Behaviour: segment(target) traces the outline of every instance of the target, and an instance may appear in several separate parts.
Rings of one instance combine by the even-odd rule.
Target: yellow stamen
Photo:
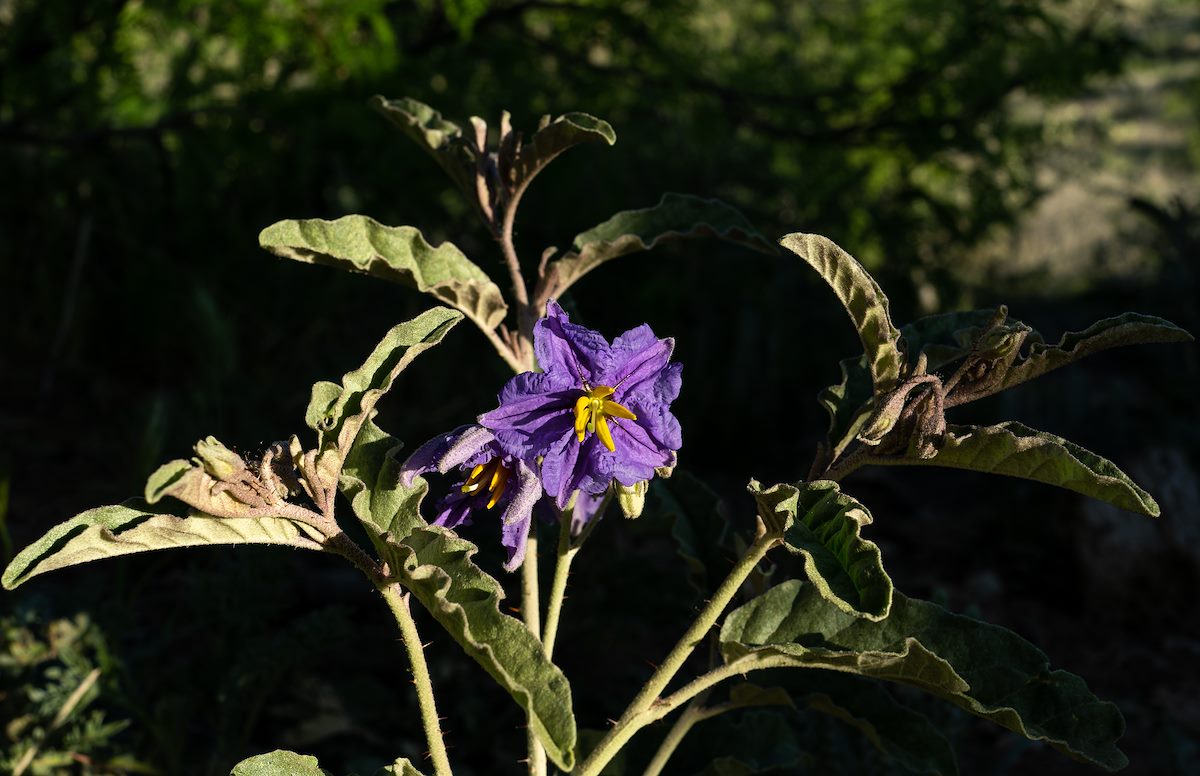
[[[587,433],[594,433],[609,451],[615,451],[615,446],[607,418],[611,417],[629,420],[637,420],[637,415],[622,405],[608,398],[615,393],[615,388],[603,385],[588,389],[577,400],[574,407],[575,419],[574,426],[578,442],[583,443]]]
[[[602,443],[610,452],[615,450],[615,445],[610,432],[606,418],[601,414],[596,424],[596,432]]]
[[[491,494],[485,508],[490,509],[496,505],[506,490],[512,471],[504,465],[499,458],[494,458],[486,463],[475,466],[461,488],[463,493],[476,494],[485,491]]]
[[[493,479],[493,483],[499,483],[492,486],[492,494],[486,506],[487,509],[492,509],[500,499],[504,493],[508,485],[510,472],[506,467],[498,466],[497,478]]]

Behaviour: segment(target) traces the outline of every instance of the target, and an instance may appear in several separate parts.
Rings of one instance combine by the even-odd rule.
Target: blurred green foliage
[[[826,234],[870,265],[905,321],[921,307],[995,301],[999,288],[965,287],[958,269],[979,242],[1016,218],[1039,197],[1038,163],[1050,140],[1038,111],[1010,111],[1014,96],[1045,106],[1086,94],[1096,78],[1118,74],[1138,49],[1116,4],[1078,0],[853,0],[830,2],[683,0],[250,0],[211,2],[0,0],[0,291],[6,316],[0,347],[0,473],[12,488],[7,523],[17,547],[70,514],[138,492],[148,472],[206,434],[260,447],[293,431],[312,384],[353,367],[387,327],[427,306],[417,294],[327,269],[276,261],[258,248],[255,235],[274,220],[362,213],[454,242],[503,283],[498,250],[437,166],[365,106],[370,95],[414,96],[455,119],[511,111],[517,126],[532,130],[539,114],[586,110],[617,128],[617,146],[573,150],[540,179],[526,199],[516,237],[526,261],[623,209],[652,205],[664,190],[719,197],[737,205],[768,236],[798,229]],[[117,737],[128,750],[172,774],[218,774],[242,756],[280,745],[324,751],[335,770],[367,769],[397,755],[420,756],[403,672],[378,603],[334,572],[250,550],[116,562],[109,574],[44,583],[47,593],[81,595],[139,681],[113,693],[134,725]],[[581,319],[610,334],[644,321],[677,338],[687,377],[678,410],[688,437],[685,465],[704,474],[734,446],[747,452],[715,484],[729,490],[753,474],[769,482],[801,476],[826,419],[811,396],[837,378],[836,361],[857,347],[840,308],[800,262],[761,259],[729,247],[692,244],[615,264],[574,291]],[[642,678],[638,659],[661,652],[675,637],[658,608],[621,613],[616,647],[593,639],[601,607],[620,588],[633,600],[670,547],[661,526],[639,525],[626,532],[597,532],[596,555],[579,561],[580,579],[600,579],[605,558],[619,553],[639,570],[603,585],[581,586],[564,622],[564,669],[582,678],[599,662],[627,665],[575,689],[597,728]],[[469,418],[491,401],[505,372],[481,339],[464,332],[426,360],[383,409],[384,426],[412,444]],[[1105,409],[1119,437],[1137,437],[1140,422],[1195,406],[1190,382],[1159,380],[1152,356],[1130,355],[1118,364],[1145,370],[1166,396],[1151,409],[1135,384],[1101,396],[1074,382],[1061,400],[1033,398],[1028,406],[1069,424]],[[439,691],[458,700],[450,729],[467,775],[519,757],[511,741],[474,740],[469,731],[522,722],[503,701],[475,692],[471,665],[449,656],[433,666]],[[1195,321],[1195,206],[1150,203],[1169,262],[1167,305],[1146,309],[1187,325]],[[1137,289],[1100,290],[1121,298],[1046,307],[1040,323],[1053,332],[1138,304]],[[70,744],[85,753],[116,731],[98,722]],[[288,649],[291,660],[267,672],[256,657]],[[9,673],[5,687],[40,687],[39,680]],[[795,433],[774,433],[784,408]],[[69,669],[74,683],[102,658]],[[1170,431],[1195,443],[1196,423]],[[682,620],[690,596],[673,591]],[[27,732],[7,753],[39,738]],[[801,331],[829,332],[817,343]]]

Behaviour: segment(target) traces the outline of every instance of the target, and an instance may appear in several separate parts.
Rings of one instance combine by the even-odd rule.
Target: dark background
[[[1158,315],[1196,331],[1200,188],[1200,15],[1189,2],[855,0],[845,3],[507,0],[175,2],[0,1],[0,520],[9,554],[80,510],[139,494],[148,473],[208,433],[247,453],[300,430],[310,384],[354,368],[388,327],[425,309],[431,300],[383,282],[278,260],[257,248],[257,231],[278,219],[362,213],[454,242],[506,287],[497,248],[435,164],[365,105],[370,95],[415,96],[457,121],[509,111],[528,130],[542,113],[591,112],[615,126],[618,144],[575,148],[542,175],[524,201],[516,241],[527,262],[619,210],[652,205],[665,190],[719,197],[738,206],[766,236],[806,230],[828,235],[867,264],[890,296],[894,318],[1003,303],[1050,338],[1129,309]],[[42,747],[63,754],[62,772],[222,774],[241,757],[281,746],[315,753],[332,772],[362,771],[423,748],[407,671],[393,626],[366,584],[333,559],[252,547],[156,554],[58,573],[4,595],[0,756],[19,758],[93,666],[103,670],[84,707]],[[1187,773],[1200,752],[1200,632],[1195,615],[1200,548],[1196,348],[1186,344],[1107,353],[960,414],[957,421],[1014,419],[1068,437],[1125,467],[1164,507],[1157,523],[1031,483],[934,470],[861,471],[846,484],[876,515],[871,532],[899,589],[1016,629],[1126,713],[1131,773]],[[802,478],[827,421],[814,399],[858,344],[836,299],[802,263],[694,241],[618,260],[575,286],[572,300],[582,321],[610,336],[644,321],[677,340],[686,383],[676,409],[686,433],[682,464],[726,497],[733,521],[744,528],[753,512],[743,484]],[[634,525],[610,519],[578,561],[559,650],[583,727],[603,728],[681,631],[692,603],[665,523],[650,516]],[[378,421],[411,445],[488,409],[506,372],[481,336],[463,325],[403,377]],[[516,772],[524,738],[519,711],[434,625],[422,621],[455,762],[462,773]],[[918,698],[957,744],[964,773],[1086,773],[1063,756]],[[816,772],[876,772],[882,765],[856,754]],[[488,525],[468,533],[498,570]],[[850,737],[821,726],[805,730],[823,746]]]

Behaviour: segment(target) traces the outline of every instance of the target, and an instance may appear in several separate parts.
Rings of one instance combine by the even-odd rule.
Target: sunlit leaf
[[[785,546],[792,552],[804,557],[806,575],[826,599],[841,610],[856,616],[878,621],[886,617],[891,605],[894,585],[882,566],[880,550],[877,545],[861,537],[861,529],[873,521],[869,511],[853,498],[841,493],[837,483],[830,481],[816,481],[794,485],[781,484],[764,489],[756,482],[751,482],[750,491],[758,503],[760,516],[766,521],[773,516],[773,522],[783,527]]]
[[[804,260],[818,272],[834,291],[849,314],[859,334],[868,362],[876,396],[894,387],[900,376],[903,362],[898,346],[900,334],[892,322],[887,299],[876,282],[859,262],[827,238],[814,234],[795,233],[784,236],[780,241],[781,245]]]
[[[431,295],[459,310],[483,329],[490,332],[505,318],[507,306],[500,290],[484,271],[471,261],[451,242],[432,247],[416,228],[408,226],[385,226],[366,216],[350,215],[332,221],[317,219],[280,221],[264,229],[259,236],[260,245],[275,255],[311,264],[321,264],[361,273],[402,284]]]
[[[371,105],[410,138],[427,151],[463,192],[473,197],[474,165],[472,154],[464,143],[464,134],[460,126],[443,118],[440,113],[429,106],[411,98],[390,99],[377,95],[371,99]]]
[[[657,205],[647,208],[620,212],[604,222],[576,236],[570,252],[549,264],[547,270],[552,297],[559,295],[585,274],[606,261],[634,252],[650,250],[665,241],[678,239],[713,238],[739,243],[768,254],[776,253],[775,247],[751,225],[738,210],[718,200],[678,194],[666,194]]]
[[[101,507],[89,510],[53,528],[17,555],[4,571],[2,582],[5,589],[12,589],[35,576],[54,570],[95,560],[154,550],[221,544],[273,544],[320,551],[320,535],[308,526],[282,518],[220,518],[198,513],[185,517],[148,510],[132,503]]]
[[[922,459],[911,457],[878,459],[880,464],[925,465],[942,466],[1024,478],[1060,487],[1102,500],[1133,512],[1153,517],[1159,516],[1160,510],[1153,497],[1135,483],[1113,463],[1063,438],[1010,421],[991,426],[949,426],[942,446],[932,458]]]
[[[544,656],[540,641],[517,619],[499,610],[505,594],[500,583],[471,561],[479,548],[447,529],[427,525],[416,511],[428,486],[419,477],[409,489],[400,482],[394,454],[400,444],[370,423],[362,431],[342,473],[342,491],[351,501],[355,513],[366,528],[381,558],[387,562],[391,574],[423,604],[448,633],[527,711],[530,723],[552,760],[566,771],[573,767],[576,732],[570,686],[562,672]]]
[[[970,712],[1034,740],[1041,740],[1074,757],[1115,771],[1128,763],[1116,745],[1125,724],[1115,705],[1097,700],[1079,677],[1060,670],[1051,670],[1046,655],[1011,631],[947,611],[931,603],[909,599],[896,592],[889,617],[877,622],[851,615],[830,604],[813,585],[789,579],[726,616],[719,640],[726,661],[745,669],[790,667],[828,669],[911,685],[926,690]]]
[[[551,161],[563,152],[576,145],[587,142],[601,142],[611,146],[616,142],[616,133],[607,122],[585,113],[573,112],[558,117],[541,128],[520,149],[514,165],[517,188],[524,188]]]
[[[330,776],[329,772],[319,767],[317,758],[283,750],[277,750],[270,753],[255,756],[242,761],[232,768],[230,776]]]

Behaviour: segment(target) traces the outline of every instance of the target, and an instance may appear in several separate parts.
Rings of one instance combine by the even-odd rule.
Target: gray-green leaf
[[[602,142],[610,146],[616,142],[616,133],[607,122],[585,113],[573,112],[559,117],[541,127],[526,144],[520,148],[514,167],[516,189],[523,189],[546,165],[560,154],[573,146],[586,142]]]
[[[462,127],[443,118],[440,113],[429,106],[411,98],[389,99],[377,94],[369,103],[411,139],[425,149],[469,198],[473,198],[474,162],[471,152],[465,142]]]
[[[495,329],[506,315],[507,307],[500,289],[481,268],[472,262],[451,242],[432,247],[416,228],[408,226],[392,227],[383,225],[366,216],[350,215],[331,221],[316,219],[280,221],[264,229],[259,236],[260,245],[275,255],[307,263],[328,265],[396,282],[429,294],[459,310],[487,332]]]
[[[572,769],[576,736],[570,686],[560,669],[545,657],[539,640],[533,636],[521,621],[499,611],[504,594],[501,584],[470,560],[478,548],[445,528],[425,524],[417,511],[428,486],[418,477],[409,489],[400,482],[394,454],[400,444],[373,424],[366,424],[342,472],[341,487],[391,573],[403,586],[412,592],[446,630],[528,713],[531,725],[553,761],[564,770]]]
[[[1105,501],[1121,508],[1157,518],[1161,512],[1153,497],[1110,461],[1060,437],[1030,428],[1013,421],[990,426],[949,426],[942,446],[932,458],[922,459],[911,456],[878,459],[874,462],[884,464],[929,465],[964,469],[1028,479],[1064,488]]]
[[[775,247],[735,208],[718,200],[668,193],[658,204],[648,208],[625,211],[616,214],[606,221],[576,236],[570,252],[547,266],[549,296],[558,296],[585,274],[606,261],[634,252],[650,250],[665,241],[675,239],[714,238],[739,243],[768,254],[776,253]]]
[[[1045,654],[1009,630],[949,612],[933,604],[907,598],[896,592],[890,616],[878,623],[848,614],[831,605],[812,584],[790,579],[734,611],[726,619],[719,638],[725,660],[745,669],[792,667],[828,669],[912,685],[932,693],[976,715],[992,721],[1033,740],[1042,740],[1075,758],[1115,771],[1128,763],[1115,744],[1124,731],[1124,721],[1115,705],[1099,701],[1079,677],[1060,670],[1051,670]]]
[[[841,493],[837,482],[815,481],[794,485],[779,484],[765,490],[756,482],[751,482],[750,491],[758,503],[760,516],[774,515],[773,523],[783,526],[785,546],[792,552],[804,557],[806,575],[828,601],[844,612],[878,622],[888,616],[893,596],[893,583],[883,568],[879,546],[861,537],[861,529],[873,521],[869,511],[853,498]]]
[[[235,765],[229,776],[329,776],[329,772],[319,767],[317,758],[283,750],[275,751],[246,759]]]
[[[54,570],[105,558],[154,550],[218,544],[273,544],[320,551],[320,535],[306,525],[282,518],[219,518],[197,513],[185,518],[141,508],[136,502],[91,509],[55,527],[16,556],[4,571],[2,582],[5,589],[12,589],[35,576]]]
[[[830,425],[826,435],[832,459],[840,456],[854,439],[862,427],[870,417],[874,408],[872,381],[866,355],[839,361],[842,378],[839,384],[824,389],[817,397],[818,401],[830,415]]]
[[[898,345],[900,334],[890,318],[888,300],[876,282],[861,264],[849,254],[824,236],[794,232],[780,239],[781,245],[804,260],[818,272],[834,291],[849,314],[858,332],[869,364],[875,395],[879,395],[895,387],[902,370],[903,361]]]

